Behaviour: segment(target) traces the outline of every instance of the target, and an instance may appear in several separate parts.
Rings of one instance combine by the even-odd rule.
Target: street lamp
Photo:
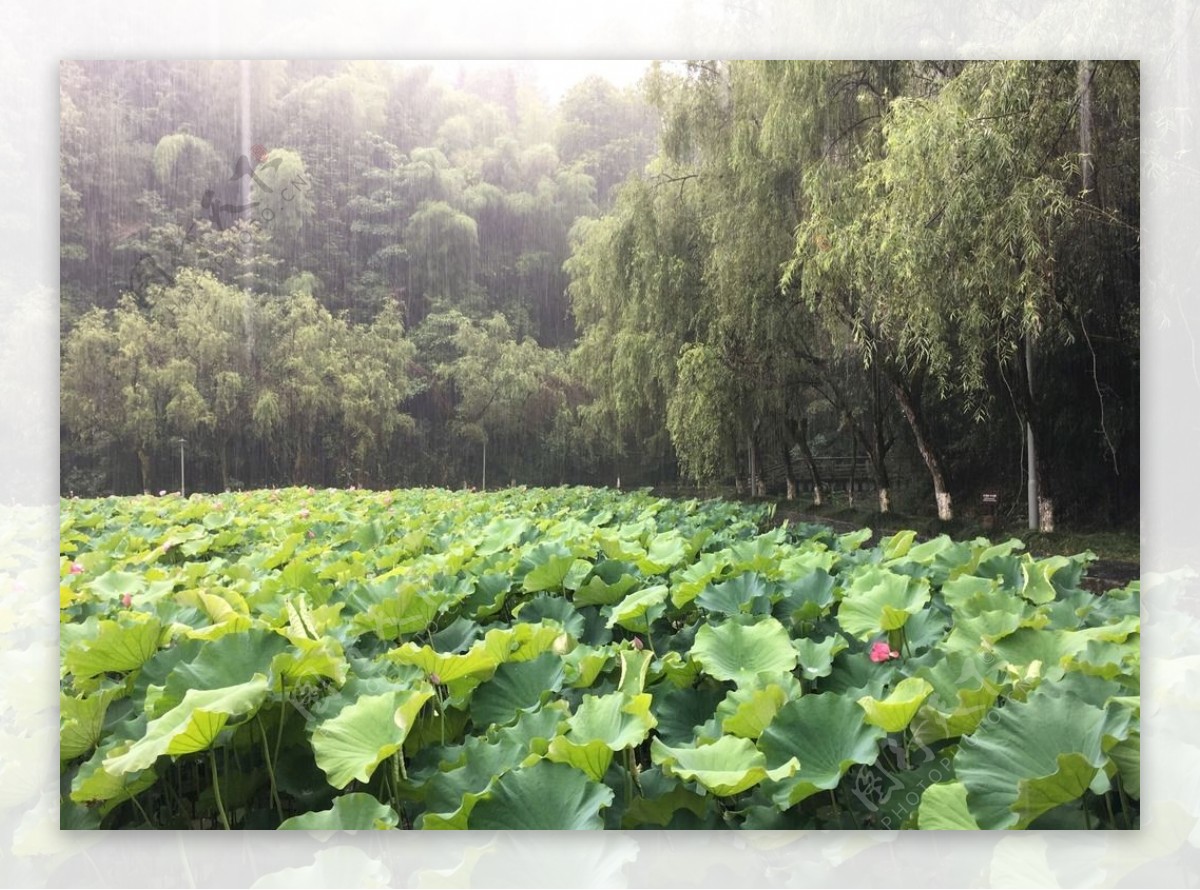
[[[178,439],[180,450],[180,489],[181,497],[186,497],[185,488],[185,482],[184,451],[184,447],[186,443],[186,439],[182,437]]]

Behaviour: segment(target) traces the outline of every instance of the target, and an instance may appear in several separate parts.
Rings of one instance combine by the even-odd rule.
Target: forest
[[[448,81],[428,65],[361,62],[63,62],[61,69],[61,490],[80,497],[180,489],[212,492],[282,486],[495,488],[510,485],[699,486],[818,503],[846,483],[830,467],[846,466],[877,511],[933,512],[946,521],[990,492],[1033,527],[1137,525],[1139,489],[1139,67],[1128,61],[699,61],[650,64],[636,88],[587,77],[553,101],[537,88],[529,65],[463,68]]]

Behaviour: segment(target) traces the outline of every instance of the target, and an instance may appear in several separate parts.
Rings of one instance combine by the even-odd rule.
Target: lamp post
[[[180,489],[181,497],[186,497],[185,484],[184,447],[186,443],[186,439],[182,437],[178,439],[180,450]]]

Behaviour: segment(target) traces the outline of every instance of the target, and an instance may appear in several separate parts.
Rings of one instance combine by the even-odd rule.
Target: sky
[[[449,83],[453,83],[460,68],[484,68],[507,64],[530,68],[535,72],[538,84],[549,101],[557,102],[572,85],[592,74],[599,74],[618,87],[633,86],[651,64],[649,60],[572,60],[427,60],[419,63],[431,65],[438,74]]]

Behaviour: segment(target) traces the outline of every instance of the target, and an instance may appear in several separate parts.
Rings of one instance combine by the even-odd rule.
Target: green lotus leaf
[[[123,572],[116,570],[109,570],[88,583],[85,588],[90,592],[101,599],[113,602],[119,601],[124,594],[129,594],[138,600],[146,588],[146,580],[142,573]]]
[[[694,600],[709,584],[712,579],[720,575],[728,563],[728,555],[724,553],[704,553],[690,565],[675,572],[671,583],[671,602],[677,608],[681,608]]]
[[[529,661],[500,665],[492,678],[477,689],[472,700],[471,713],[475,726],[486,727],[491,724],[504,725],[510,723],[522,712],[534,709],[560,690],[565,679],[562,659],[552,653],[547,653]]]
[[[1107,679],[1126,678],[1137,684],[1140,673],[1140,650],[1137,635],[1131,635],[1125,642],[1121,643],[1094,640],[1088,640],[1083,650],[1067,655],[1061,663],[1065,669]]]
[[[748,613],[762,614],[770,611],[769,590],[762,577],[757,572],[747,572],[726,581],[708,585],[696,599],[696,603],[711,612],[732,616]]]
[[[638,539],[641,534],[641,529],[636,525],[627,524],[617,529],[608,529],[597,531],[596,539],[605,555],[611,560],[636,562],[637,560],[646,556],[646,551]]]
[[[1043,685],[1024,702],[1010,702],[1006,707],[992,711],[988,720],[972,735],[964,738],[954,761],[955,774],[966,788],[969,810],[982,829],[1023,828],[1044,812],[1082,796],[1105,760],[1101,747],[1106,712],[1069,694],[1050,694]]]
[[[576,559],[572,564],[569,570],[563,580],[562,585],[564,591],[576,592],[581,586],[586,578],[591,574],[593,567],[592,563],[585,559]]]
[[[1136,616],[1128,616],[1111,625],[1075,630],[1057,630],[1030,628],[1019,628],[990,646],[995,656],[1000,661],[1017,666],[1026,666],[1040,661],[1044,669],[1063,667],[1086,651],[1090,643],[1123,643],[1140,630],[1140,619]]]
[[[620,665],[620,671],[617,684],[618,691],[632,697],[642,693],[646,684],[650,666],[654,656],[649,650],[640,650],[629,648],[621,648],[618,653],[618,658]]]
[[[790,701],[781,709],[759,739],[758,746],[772,767],[797,759],[801,765],[798,772],[778,785],[771,795],[781,808],[789,807],[820,791],[834,788],[852,764],[873,764],[879,756],[878,743],[885,735],[884,729],[866,724],[864,711],[850,698],[833,693],[821,693]]]
[[[828,549],[822,544],[808,546],[812,548],[790,554],[781,559],[778,564],[778,571],[783,578],[802,578],[815,571],[822,571],[828,574],[832,571],[839,558],[838,554]]]
[[[871,538],[873,531],[869,528],[864,528],[845,533],[837,536],[836,541],[838,549],[844,552],[852,552],[858,549],[867,541]]]
[[[915,545],[910,541],[909,550],[904,554],[906,561],[924,566],[930,566],[942,558],[950,551],[958,546],[947,535],[943,534],[924,542]],[[965,552],[964,557],[969,556]]]
[[[475,548],[475,552],[482,556],[492,555],[501,551],[511,549],[520,544],[527,534],[532,531],[534,527],[527,519],[510,517],[493,520],[482,532],[482,536]]]
[[[602,740],[596,739],[580,742],[573,741],[563,736],[558,736],[551,740],[546,757],[550,762],[566,764],[581,771],[594,781],[601,781],[612,762],[614,750]]]
[[[909,617],[926,605],[930,596],[928,587],[914,579],[872,566],[859,573],[845,593],[837,614],[838,622],[846,632],[861,640],[903,627]]]
[[[812,680],[827,676],[831,673],[833,659],[838,653],[847,649],[849,645],[843,637],[835,634],[817,642],[809,638],[793,639],[792,644],[797,653],[799,663],[805,679]]]
[[[768,682],[763,686],[741,688],[731,691],[717,707],[715,715],[724,733],[740,738],[757,739],[770,723],[789,698],[789,691],[782,682]],[[794,678],[789,675],[782,675],[790,679],[795,686]]]
[[[818,568],[795,580],[784,582],[781,586],[784,593],[783,597],[774,607],[774,614],[781,619],[788,619],[793,623],[816,620],[826,613],[834,600],[833,592],[835,584],[834,578],[823,568]]]
[[[488,795],[476,804],[468,819],[469,828],[479,830],[519,829],[524,830],[600,829],[605,826],[600,811],[610,805],[614,796],[612,789],[591,780],[582,772],[568,765],[541,760],[531,766],[508,772],[497,781]]]
[[[1072,559],[1059,555],[1040,560],[1035,560],[1027,554],[1023,554],[1021,561],[1022,585],[1019,592],[1024,597],[1037,605],[1052,602],[1058,594],[1050,581],[1056,572],[1073,564]]]
[[[577,561],[591,568],[589,563],[577,559],[571,553],[560,555],[550,555],[546,557],[546,561],[537,565],[526,574],[523,583],[523,590],[531,593],[545,591],[561,591],[565,580]]]
[[[602,560],[593,567],[592,576],[575,590],[572,599],[577,607],[592,605],[610,605],[620,601],[627,593],[642,582],[633,573],[637,570],[633,564],[614,560]]]
[[[917,533],[913,530],[903,530],[881,540],[879,545],[884,561],[890,561],[901,560],[907,555],[915,540]]]
[[[677,777],[665,777],[659,768],[642,771],[640,778],[642,794],[635,796],[622,816],[621,826],[624,830],[649,826],[666,827],[681,809],[700,819],[711,813],[711,802],[707,797],[688,788]],[[666,786],[660,789],[657,785]]]
[[[569,601],[562,597],[541,595],[521,605],[514,615],[517,622],[539,623],[546,619],[557,623],[572,636],[577,638],[583,634],[585,627],[585,619]]]
[[[704,624],[697,633],[690,654],[709,675],[719,680],[730,680],[740,685],[752,682],[757,675],[765,672],[780,673],[792,671],[797,663],[797,654],[784,627],[775,618],[765,618],[749,626],[729,621],[715,627]]]
[[[385,657],[395,664],[417,666],[427,675],[437,675],[443,684],[467,677],[488,677],[494,672],[500,662],[488,650],[484,642],[480,641],[464,654],[450,654],[438,652],[428,646],[419,646],[415,643],[410,642],[389,651]]]
[[[275,657],[289,648],[289,641],[278,633],[262,628],[250,628],[245,631],[229,634],[202,646],[196,656],[188,661],[179,663],[167,678],[164,701],[170,703],[181,702],[189,690],[216,689],[231,687],[246,682],[256,675],[265,675],[271,681],[271,666]]]
[[[490,729],[485,735],[468,738],[464,744],[451,750],[443,764],[443,771],[434,774],[424,784],[426,811],[419,819],[418,828],[461,830],[467,828],[467,821],[473,808],[500,776],[516,768],[532,756],[535,750],[544,750],[557,735],[559,725],[566,715],[566,704],[559,700],[537,711],[523,713],[515,725]]]
[[[512,577],[505,573],[485,573],[474,578],[475,590],[461,602],[463,614],[478,619],[482,619],[501,611],[513,582]]]
[[[68,645],[62,659],[66,670],[77,679],[84,680],[109,672],[126,672],[135,670],[155,654],[158,648],[163,627],[159,620],[147,613],[134,611],[122,614],[115,620],[99,620],[98,631],[94,637],[81,639]]]
[[[128,750],[130,743],[124,740],[104,744],[80,768],[72,781],[70,799],[75,803],[88,805],[103,802],[102,812],[106,812],[150,787],[157,781],[157,774],[151,767],[126,773],[111,772],[104,767],[105,760],[110,756],[119,756]]]
[[[544,624],[519,623],[507,628],[498,628],[487,632],[483,640],[471,650],[479,648],[498,664],[509,662],[519,662],[534,659],[554,648],[562,634],[561,628],[555,624]]]
[[[331,809],[318,812],[310,812],[286,819],[279,826],[279,830],[342,830],[346,831],[395,828],[399,823],[399,817],[393,808],[380,802],[372,795],[364,792],[354,792],[341,795],[336,798]]]
[[[299,598],[306,598],[316,605],[323,605],[328,601],[331,591],[329,587],[320,580],[312,564],[302,558],[297,558],[289,562],[280,572],[279,579],[284,589],[294,592],[299,592]]]
[[[384,640],[398,640],[401,636],[422,632],[428,627],[446,601],[445,594],[393,576],[376,582],[366,588],[368,596],[374,601],[362,612],[353,616],[350,626],[360,633],[369,632]]]
[[[668,590],[667,585],[656,585],[628,594],[620,603],[608,608],[611,610],[606,626],[610,628],[615,625],[619,625],[629,630],[640,633],[647,633],[649,626],[664,611]]]
[[[749,540],[737,540],[730,547],[730,562],[735,573],[752,572],[774,572],[778,564],[781,553],[785,552],[779,545],[785,541],[786,536],[782,528],[778,527],[769,532],[758,535]]]
[[[717,705],[725,698],[722,690],[709,688],[670,688],[655,691],[651,709],[658,722],[656,736],[670,745],[689,745],[695,741],[695,729],[713,717]]]
[[[1019,598],[1007,590],[1003,590],[998,579],[964,574],[946,582],[941,589],[943,598],[953,611],[959,614],[973,615],[988,611],[1008,611],[1019,615],[1023,605]]]
[[[588,688],[613,659],[613,651],[610,646],[597,646],[579,645],[563,657],[564,677],[566,685],[576,688]]]
[[[599,740],[615,752],[640,744],[657,724],[657,720],[650,712],[652,696],[646,693],[628,696],[619,692],[601,696],[585,695],[575,714],[569,719],[567,737],[572,743],[579,744]]]
[[[687,747],[671,748],[655,737],[651,745],[652,762],[661,766],[666,774],[676,776],[685,781],[695,781],[717,796],[731,796],[742,792],[767,779],[779,781],[794,775],[801,765],[793,758],[768,770],[766,757],[748,739],[725,736],[711,744],[696,748]]]
[[[979,830],[979,826],[969,811],[967,797],[967,789],[960,781],[936,784],[927,787],[922,795],[918,815],[918,827],[922,830]]]
[[[426,812],[421,815],[418,825],[422,829],[461,830],[466,828],[470,813],[474,806],[500,776],[518,767],[528,753],[522,746],[514,742],[502,740],[490,742],[481,737],[472,737],[459,749],[464,756],[461,765],[434,775],[425,783]]]
[[[292,648],[277,655],[271,662],[271,673],[283,677],[290,685],[309,679],[322,677],[330,679],[340,687],[346,682],[349,668],[341,643],[331,637],[326,636],[316,640],[297,638],[292,641]]]
[[[160,755],[178,756],[208,749],[231,718],[253,715],[265,698],[269,687],[266,675],[257,674],[248,681],[234,686],[205,690],[189,690],[178,705],[148,723],[144,735],[119,756],[111,756],[104,761],[104,769],[114,775],[134,772],[150,767]]]
[[[933,686],[925,680],[917,677],[909,677],[900,681],[886,699],[880,700],[867,695],[858,699],[858,703],[866,713],[866,722],[871,725],[880,727],[887,732],[899,732],[908,727],[921,705],[933,691]]]
[[[1134,734],[1119,742],[1108,751],[1108,755],[1112,763],[1116,765],[1122,788],[1134,799],[1140,799],[1140,734]]]
[[[996,666],[994,662],[985,661],[984,656],[977,652],[971,655],[956,653],[949,654],[930,668],[922,668],[917,674],[932,685],[934,692],[921,706],[909,726],[915,742],[925,744],[969,734],[975,730],[996,702],[1002,688],[995,680]]]
[[[69,760],[93,750],[101,740],[105,715],[111,702],[126,695],[126,689],[121,686],[108,686],[90,695],[74,696],[60,693],[60,760]]]
[[[461,653],[467,651],[470,647],[483,633],[483,628],[476,622],[460,614],[456,619],[440,630],[432,634],[430,638],[430,645],[437,651],[447,653]]]
[[[678,688],[692,687],[700,673],[700,667],[690,658],[686,658],[677,651],[669,651],[662,658],[652,664],[653,671],[652,682],[662,677],[668,683]]]
[[[652,539],[645,555],[635,559],[636,566],[646,575],[660,574],[684,561],[689,555],[689,545],[675,529],[658,535]]]
[[[400,749],[411,728],[416,715],[425,702],[433,696],[433,690],[426,683],[415,689],[398,690],[381,694],[364,696],[343,708],[336,716],[320,723],[312,734],[312,746],[317,764],[325,773],[330,785],[341,790],[353,780],[367,782],[379,764]]]

